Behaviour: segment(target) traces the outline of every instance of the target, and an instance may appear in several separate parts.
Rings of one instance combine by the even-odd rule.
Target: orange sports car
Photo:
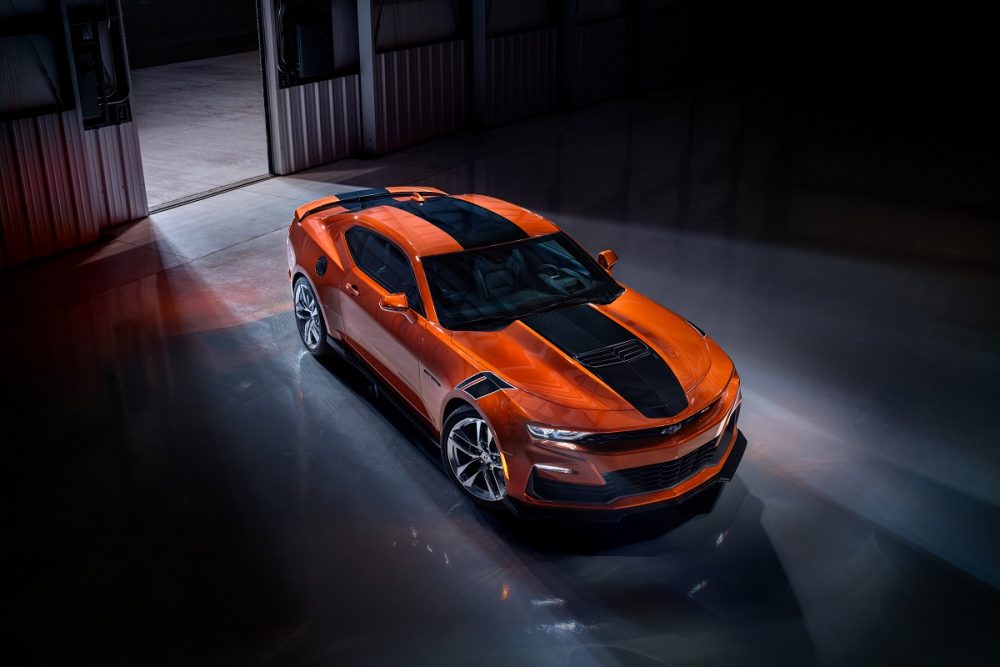
[[[611,273],[618,257],[608,249],[593,259],[552,221],[516,205],[483,195],[451,195],[430,187],[392,187],[353,192],[324,198],[299,207],[289,229],[287,248],[295,317],[304,345],[314,356],[337,352],[358,366],[438,444],[446,473],[476,504],[492,507],[506,506],[521,515],[546,514],[553,510],[592,510],[607,516],[678,502],[734,474],[747,442],[736,427],[741,403],[740,379],[731,360],[711,338],[689,321],[614,280]]]

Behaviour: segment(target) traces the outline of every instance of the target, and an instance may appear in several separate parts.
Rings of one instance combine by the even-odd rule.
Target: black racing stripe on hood
[[[689,406],[685,393],[675,373],[651,347],[649,353],[634,359],[608,365],[585,367],[646,417],[651,419],[672,417]],[[529,316],[521,321],[555,346],[572,357],[636,339],[635,335],[588,303]]]
[[[427,193],[423,202],[396,199],[396,195],[385,190],[373,189],[343,195],[350,200],[337,204],[353,212],[381,206],[387,206],[401,209],[434,225],[450,236],[465,249],[475,248],[527,238],[528,234],[513,222],[481,206],[445,195]]]

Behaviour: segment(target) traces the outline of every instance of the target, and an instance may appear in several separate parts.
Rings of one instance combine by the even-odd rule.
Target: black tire
[[[485,442],[488,453],[490,445],[494,446],[499,457],[499,445],[492,431],[476,410],[468,405],[456,409],[446,418],[441,437],[441,457],[446,474],[467,497],[480,507],[496,510],[505,509],[503,500],[506,496],[506,482],[501,468],[496,465],[492,456],[490,463],[480,463],[479,480],[473,480],[473,485],[471,489],[461,482],[456,473],[456,455],[459,463],[472,461],[475,457],[466,455],[461,450],[451,449],[449,442],[453,430],[462,423],[467,422],[462,428],[462,435],[472,424],[468,420],[479,420],[489,437]],[[497,497],[498,484],[503,487],[496,499],[485,498],[483,491],[488,487]]]
[[[301,276],[294,281],[292,292],[293,300],[293,315],[302,341],[307,350],[314,356],[322,357],[334,352],[327,341],[327,332],[321,311],[322,306],[319,301],[308,280]]]

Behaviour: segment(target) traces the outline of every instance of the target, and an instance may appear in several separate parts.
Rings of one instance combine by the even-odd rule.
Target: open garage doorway
[[[149,206],[154,211],[236,184],[269,175],[268,150],[255,0],[121,0],[131,68],[133,117],[138,131]]]

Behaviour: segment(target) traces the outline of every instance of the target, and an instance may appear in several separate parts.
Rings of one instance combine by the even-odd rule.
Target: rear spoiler
[[[447,192],[431,187],[419,187],[396,186],[392,187],[368,189],[349,192],[323,198],[311,202],[298,207],[295,211],[295,220],[299,221],[310,215],[323,210],[353,203],[359,203],[392,197],[401,197],[417,195],[446,196]]]

